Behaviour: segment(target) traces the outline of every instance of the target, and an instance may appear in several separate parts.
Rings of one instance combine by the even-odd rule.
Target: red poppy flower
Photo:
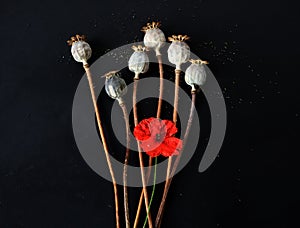
[[[166,157],[174,155],[178,155],[179,152],[182,148],[182,140],[179,139],[173,136],[178,131],[175,125],[172,121],[166,120],[161,120],[153,117],[146,119],[142,120],[134,129],[134,135],[139,142],[141,147],[148,155],[152,157],[156,157],[162,155]]]

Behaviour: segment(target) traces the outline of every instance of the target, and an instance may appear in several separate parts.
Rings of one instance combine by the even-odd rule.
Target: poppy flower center
[[[161,141],[161,134],[158,134],[157,132],[155,139],[158,143],[159,142]]]

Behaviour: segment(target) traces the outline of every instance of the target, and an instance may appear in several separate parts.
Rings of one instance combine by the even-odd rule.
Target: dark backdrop
[[[219,156],[211,167],[204,173],[196,172],[209,134],[209,114],[202,93],[197,101],[197,107],[204,130],[199,142],[198,149],[190,163],[176,176],[168,198],[163,227],[199,227],[204,228],[263,227],[274,228],[297,227],[299,208],[297,161],[293,156],[298,150],[296,144],[299,134],[299,88],[298,79],[299,43],[298,6],[292,1],[205,0],[201,1],[88,1],[21,1],[10,0],[1,3],[0,31],[1,35],[0,104],[0,227],[113,227],[114,221],[113,195],[111,183],[96,175],[83,160],[74,141],[71,121],[73,96],[83,73],[82,67],[72,59],[66,41],[70,36],[78,33],[87,35],[94,52],[90,64],[107,51],[128,43],[142,40],[143,34],[140,28],[154,19],[162,22],[162,28],[166,35],[182,33],[192,37],[189,44],[193,52],[210,62],[209,67],[214,73],[224,93],[228,115],[228,124],[226,138]],[[139,189],[130,189],[131,207],[135,209]],[[159,201],[162,185],[160,185],[153,208],[154,213]]]

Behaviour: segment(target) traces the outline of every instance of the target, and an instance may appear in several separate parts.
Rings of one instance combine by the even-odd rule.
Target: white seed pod
[[[78,62],[82,62],[84,65],[87,64],[87,60],[91,57],[92,53],[92,50],[90,46],[86,41],[85,43],[85,36],[76,35],[75,37],[71,37],[71,40],[68,41],[69,45],[72,45],[71,50],[72,55],[74,59]]]
[[[143,27],[142,30],[143,31],[145,32],[144,40],[144,44],[147,48],[154,49],[156,53],[156,55],[161,55],[160,50],[161,47],[163,47],[166,41],[165,35],[164,34],[158,27],[160,26],[160,22],[153,22],[151,23],[147,23],[147,26]]]
[[[185,82],[192,87],[192,92],[195,92],[196,90],[195,85],[200,86],[204,84],[206,80],[206,75],[205,64],[208,64],[208,62],[197,59],[199,60],[190,60],[192,64],[186,69],[185,74]]]
[[[181,70],[181,64],[182,64],[188,61],[190,57],[190,49],[189,47],[184,41],[189,39],[189,37],[185,35],[186,36],[178,35],[179,36],[174,35],[173,36],[168,38],[169,41],[173,41],[172,42],[168,49],[168,58],[171,63],[175,65],[176,65],[176,70]]]
[[[118,75],[116,71],[111,71],[113,72],[110,72],[105,75],[106,79],[105,84],[105,89],[107,93],[111,98],[116,99],[120,99],[126,94],[127,90],[127,86],[124,80]]]
[[[132,47],[134,51],[129,60],[128,63],[129,70],[135,73],[135,79],[139,79],[139,74],[147,72],[149,68],[149,60],[148,56],[146,52],[146,48],[141,46],[141,45],[136,46],[138,47],[134,46]]]

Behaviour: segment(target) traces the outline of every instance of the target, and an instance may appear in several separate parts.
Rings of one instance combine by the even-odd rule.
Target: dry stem
[[[123,174],[123,186],[124,202],[125,220],[126,224],[126,228],[130,228],[129,205],[128,207],[128,197],[127,180],[127,176],[128,164],[130,152],[129,147],[130,149],[130,142],[129,131],[130,131],[129,127],[129,123],[128,112],[125,103],[120,103],[120,107],[121,107],[123,112],[125,124],[126,126],[126,151],[124,163]]]
[[[97,104],[97,100],[95,94],[94,88],[93,85],[92,76],[88,64],[86,64],[83,66],[86,72],[87,77],[89,84],[91,94],[94,107],[97,121],[98,126],[105,153],[108,166],[112,179],[114,191],[115,204],[116,220],[116,227],[119,228],[120,228],[119,219],[119,214],[118,199],[117,186],[110,158],[104,134],[101,122],[100,115]]]

